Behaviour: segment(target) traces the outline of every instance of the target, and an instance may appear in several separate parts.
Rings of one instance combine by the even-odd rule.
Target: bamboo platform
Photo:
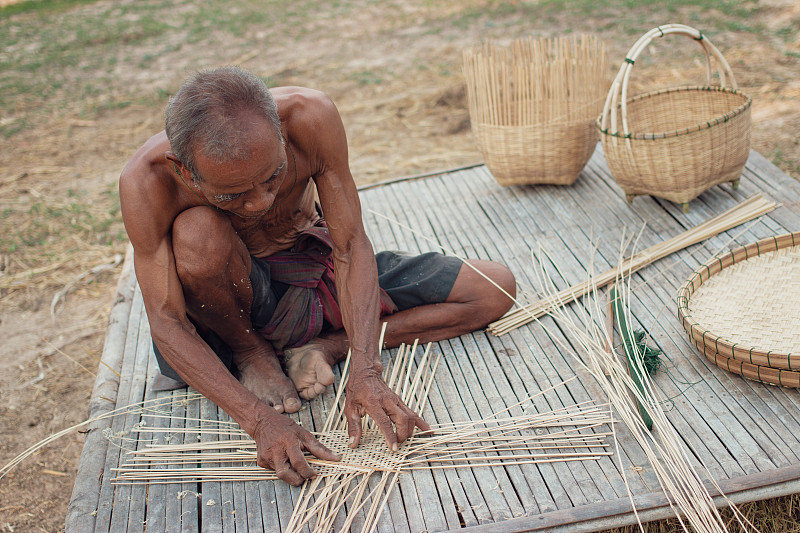
[[[420,236],[368,211],[375,210],[436,240],[449,251],[462,257],[497,260],[508,265],[517,277],[521,292],[539,292],[530,253],[542,243],[563,275],[554,281],[558,290],[585,280],[590,259],[598,273],[616,265],[622,233],[641,233],[637,248],[646,249],[727,209],[758,191],[783,205],[754,224],[744,226],[670,256],[633,275],[631,309],[637,326],[646,328],[665,355],[667,369],[654,377],[672,424],[732,501],[740,503],[800,492],[800,392],[751,382],[708,364],[689,341],[676,317],[675,293],[692,271],[719,250],[800,229],[800,185],[753,151],[737,191],[727,184],[711,189],[692,202],[688,215],[677,204],[639,196],[630,205],[613,181],[599,148],[574,186],[499,187],[483,165],[365,187],[361,192],[365,225],[376,249],[429,251],[437,248]],[[622,427],[617,427],[619,449],[612,457],[580,462],[404,472],[388,499],[377,531],[426,532],[461,529],[472,532],[589,531],[635,523],[622,474],[626,476],[641,518],[647,521],[671,516],[671,510],[641,449]],[[67,532],[280,531],[288,521],[300,491],[284,483],[268,481],[119,486],[111,481],[124,453],[116,443],[135,449],[148,434],[124,438],[141,422],[137,414],[127,414],[95,423],[88,433],[66,522]],[[537,407],[546,411],[588,400],[605,401],[597,384],[575,365],[574,356],[558,346],[559,329],[532,323],[499,338],[481,331],[433,345],[443,354],[424,418],[433,423],[479,419],[577,375],[576,379],[539,397]],[[157,368],[152,352],[148,323],[135,277],[127,260],[110,318],[103,361],[122,376],[101,365],[90,405],[90,417],[151,398],[174,396],[168,417],[157,422],[166,427],[200,426],[199,418],[227,420],[227,415],[208,401],[180,402],[184,390],[156,393],[149,387]],[[307,428],[319,427],[324,417],[324,403],[333,401],[333,389],[293,416]],[[164,442],[165,433],[152,434],[155,442]],[[360,531],[358,519],[350,529]],[[198,432],[196,439],[212,438]]]

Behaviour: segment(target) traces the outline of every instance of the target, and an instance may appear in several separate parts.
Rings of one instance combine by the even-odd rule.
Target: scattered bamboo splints
[[[341,462],[326,462],[307,456],[319,475],[304,485],[286,531],[297,532],[310,524],[314,530],[330,530],[346,503],[347,514],[340,529],[347,530],[356,518],[364,520],[363,531],[372,531],[376,526],[391,490],[397,482],[400,473],[411,470],[528,464],[598,459],[611,454],[606,439],[610,433],[600,427],[611,423],[609,410],[587,402],[542,413],[536,413],[532,402],[536,397],[564,384],[559,384],[479,421],[435,425],[432,436],[414,435],[395,453],[389,452],[382,434],[371,419],[366,422],[361,445],[353,450],[349,448],[342,393],[346,384],[348,364],[345,365],[336,400],[321,431],[315,434],[321,442],[343,457]],[[125,465],[117,470],[115,482],[133,484],[261,480],[277,479],[274,472],[257,467],[255,444],[237,425],[203,421],[201,427],[182,430],[141,425],[137,430],[143,433],[170,432],[217,434],[231,439],[178,445],[149,446],[129,453]],[[402,348],[384,370],[384,379],[409,407],[419,412],[425,407],[441,355],[430,357],[430,344],[421,357],[416,357],[416,345]]]
[[[602,288],[615,280],[619,271],[630,274],[664,257],[714,236],[767,213],[778,207],[778,204],[766,199],[759,193],[717,216],[679,235],[647,249],[621,261],[619,266],[594,277],[590,282],[586,281],[551,295],[535,303],[516,309],[488,326],[489,331],[497,336],[503,335],[544,315],[558,307],[566,304],[590,293],[597,288]]]
[[[615,414],[615,418],[626,426],[645,453],[662,488],[669,497],[669,503],[684,531],[694,531],[700,533],[714,533],[729,531],[693,462],[699,461],[706,478],[713,483],[719,493],[724,495],[698,456],[692,454],[663,411],[652,381],[643,366],[641,358],[633,358],[632,363],[638,365],[635,369],[640,379],[638,383],[629,375],[624,356],[609,348],[613,345],[613,331],[607,329],[605,300],[596,293],[594,298],[587,299],[582,306],[572,306],[569,310],[555,305],[547,312],[559,323],[559,328],[570,337],[572,346],[558,339],[566,351],[573,351],[572,345],[579,353],[576,359],[596,380],[607,396]],[[629,273],[620,269],[617,273],[617,284],[624,311],[616,315],[629,326],[632,322],[629,305],[630,298]],[[727,501],[743,531],[757,531],[728,499]],[[541,266],[540,282],[551,295],[555,290]],[[640,407],[645,410],[652,423],[652,432],[648,429],[640,413]],[[592,277],[587,280],[588,293],[594,292],[600,287]],[[634,512],[639,520],[629,486],[628,491]],[[620,473],[625,473],[624,466],[620,464]],[[640,529],[644,531],[640,520]]]

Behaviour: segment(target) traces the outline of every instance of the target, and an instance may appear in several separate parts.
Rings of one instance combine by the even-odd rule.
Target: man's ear
[[[165,152],[165,156],[168,161],[172,162],[174,170],[179,173],[179,177],[184,180],[184,176],[192,177],[192,173],[178,158],[172,151]]]
[[[165,154],[166,159],[184,168],[185,168],[181,161],[178,158],[173,152],[169,151],[168,150]]]

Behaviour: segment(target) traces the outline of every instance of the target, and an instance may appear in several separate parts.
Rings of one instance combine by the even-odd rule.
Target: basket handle
[[[706,58],[706,67],[707,83],[711,83],[711,54],[715,58],[722,88],[726,86],[726,79],[729,79],[733,90],[738,88],[732,71],[728,63],[717,48],[697,29],[681,24],[668,24],[654,28],[638,39],[629,51],[608,93],[601,118],[601,126],[603,130],[619,132],[617,121],[617,114],[611,111],[620,107],[624,135],[630,134],[627,118],[628,85],[633,66],[640,53],[657,37],[663,37],[669,34],[677,34],[689,37],[698,42],[702,48]]]

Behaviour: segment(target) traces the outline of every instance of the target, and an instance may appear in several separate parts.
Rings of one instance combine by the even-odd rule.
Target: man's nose
[[[275,194],[266,190],[266,188],[260,188],[260,190],[253,191],[251,197],[246,200],[244,204],[245,209],[250,212],[257,212],[264,211],[270,208],[274,202],[275,198]]]

